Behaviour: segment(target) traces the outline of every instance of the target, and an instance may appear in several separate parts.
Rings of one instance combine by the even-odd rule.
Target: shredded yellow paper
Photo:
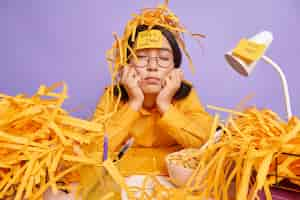
[[[200,194],[203,198],[224,199],[259,199],[258,192],[263,189],[268,200],[272,198],[269,194],[270,186],[275,183],[275,174],[279,181],[285,177],[289,178],[291,182],[298,183],[300,178],[299,169],[299,165],[300,161],[299,157],[287,157],[284,153],[300,154],[298,149],[300,134],[300,122],[295,116],[287,123],[280,119],[277,114],[272,111],[267,109],[259,110],[254,107],[246,109],[244,112],[237,112],[226,109],[219,109],[217,110],[228,111],[235,114],[224,127],[225,132],[222,136],[221,140],[215,143],[212,143],[200,154],[198,167],[185,187],[190,191],[197,191],[201,190]],[[275,172],[275,159],[279,159],[277,166],[277,175]],[[233,196],[231,191],[235,191]]]
[[[103,135],[103,127],[101,123],[95,123],[69,116],[67,112],[61,108],[62,103],[67,97],[67,86],[63,83],[57,83],[50,87],[42,85],[34,96],[28,97],[21,95],[14,97],[3,94],[0,95],[0,199],[8,199],[12,198],[18,200],[25,199],[40,199],[44,191],[50,186],[55,193],[59,188],[68,188],[68,184],[79,179],[78,169],[82,165],[101,166],[102,162],[100,157],[91,157],[83,153],[80,146],[82,144],[88,144],[92,141],[99,138]],[[61,87],[64,89],[59,93],[53,92]]]

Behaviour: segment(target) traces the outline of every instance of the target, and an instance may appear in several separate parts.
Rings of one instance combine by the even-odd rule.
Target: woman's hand
[[[182,80],[183,80],[183,73],[181,69],[173,69],[167,76],[165,80],[164,79],[163,89],[162,89],[157,97],[156,102],[159,112],[162,114],[167,111],[168,108],[171,103],[173,97],[179,88],[180,88]]]
[[[144,95],[142,90],[140,87],[140,78],[136,71],[133,67],[125,66],[124,67],[121,72],[120,82],[125,88],[127,92],[129,97],[129,101],[128,103],[130,107],[136,111],[137,111],[142,107],[144,99]]]

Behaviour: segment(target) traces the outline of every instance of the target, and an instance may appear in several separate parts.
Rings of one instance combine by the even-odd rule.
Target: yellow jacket
[[[156,109],[148,110],[143,108],[139,111],[135,111],[125,102],[120,102],[118,109],[109,120],[105,123],[106,131],[109,137],[109,147],[111,151],[118,151],[121,145],[130,137],[134,137],[134,145],[124,156],[119,163],[121,171],[124,175],[152,173],[155,172],[162,175],[166,174],[165,161],[164,162],[165,155],[183,148],[194,147],[200,147],[207,139],[210,132],[213,119],[204,109],[194,89],[191,90],[188,96],[180,100],[174,100],[167,111],[162,116]],[[108,97],[108,92],[106,91],[100,100],[97,106],[92,120],[96,121],[106,113],[113,110],[114,104]]]

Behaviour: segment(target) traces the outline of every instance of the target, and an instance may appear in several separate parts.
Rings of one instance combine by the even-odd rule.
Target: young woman
[[[117,151],[124,142],[129,138],[134,138],[134,147],[130,149],[120,164],[122,172],[126,174],[135,174],[158,171],[162,174],[166,174],[164,158],[165,155],[181,148],[196,147],[200,147],[206,140],[211,130],[212,118],[203,108],[198,98],[195,90],[190,83],[184,80],[183,72],[180,67],[181,66],[182,54],[175,37],[172,32],[161,26],[154,26],[149,30],[148,25],[139,25],[136,29],[135,42],[131,42],[131,38],[129,38],[129,44],[135,52],[135,56],[129,53],[128,64],[120,69],[120,78],[119,83],[120,89],[119,91],[116,85],[114,89],[115,99],[121,91],[121,102],[117,111],[105,125],[109,140],[109,146],[111,151]],[[108,91],[101,98],[95,112],[93,120],[96,121],[104,115],[105,108],[114,106],[107,99]],[[152,46],[150,45],[141,45],[143,39],[150,37],[155,40],[154,35],[161,39],[161,44]]]

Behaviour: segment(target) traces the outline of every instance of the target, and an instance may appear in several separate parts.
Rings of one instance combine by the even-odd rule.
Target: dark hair
[[[172,49],[174,61],[174,66],[175,68],[179,68],[181,64],[182,60],[182,54],[179,46],[174,36],[170,31],[165,28],[157,25],[152,27],[152,29],[160,30],[164,36],[168,41]],[[193,86],[189,84],[184,82],[181,82],[181,86],[180,87],[175,94],[173,98],[173,99],[178,100],[185,98],[190,92],[192,87]],[[124,101],[128,101],[129,99],[128,93],[123,85],[120,85],[121,96],[121,100]],[[148,25],[141,25],[137,26],[136,31],[135,37],[136,39],[139,33],[139,32],[144,31],[148,29]],[[115,86],[113,91],[115,96],[118,96],[119,92],[119,90],[118,86]],[[131,38],[133,36],[129,36],[128,43],[130,47],[133,47],[134,43]],[[127,56],[130,56],[130,52],[128,48],[127,51]]]

